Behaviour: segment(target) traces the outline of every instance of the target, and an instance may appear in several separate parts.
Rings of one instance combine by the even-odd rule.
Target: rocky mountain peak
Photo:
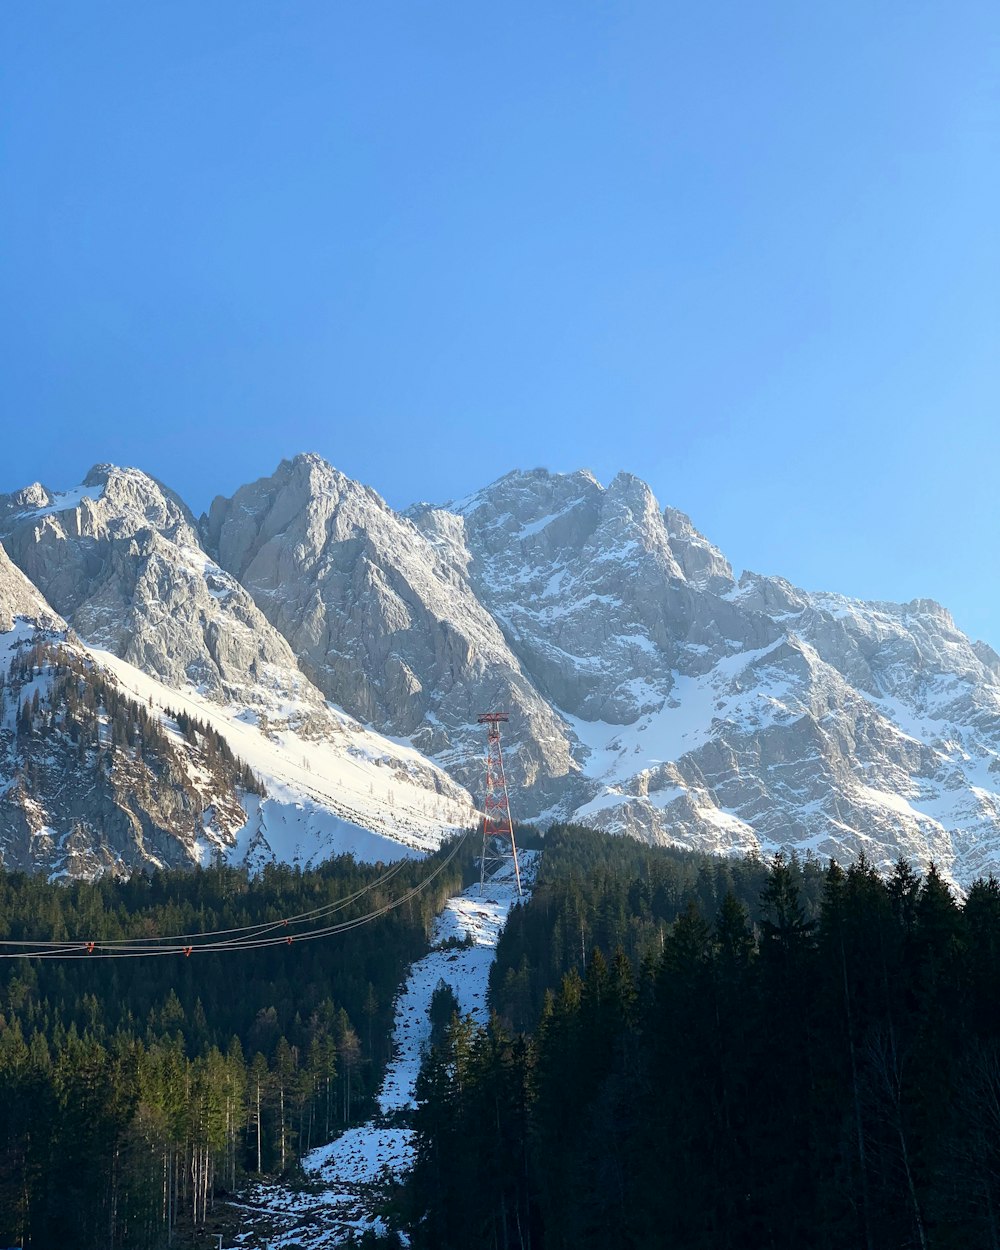
[[[317,453],[308,452],[298,454],[289,461],[282,461],[272,478],[275,482],[280,482],[285,471],[285,481],[295,483],[313,497],[331,496],[338,499],[346,497],[361,499],[374,508],[389,511],[388,506],[376,490],[367,485],[349,477]]]
[[[503,627],[509,643],[536,684],[572,716],[627,723],[669,694],[675,669],[726,651],[725,638],[747,632],[728,623],[735,610],[716,600],[701,602],[704,590],[730,585],[723,572],[729,568],[691,526],[676,541],[695,577],[689,587],[655,496],[646,483],[629,473],[619,473],[606,489],[588,472],[554,475],[543,470],[506,476],[449,508],[464,521],[462,539],[468,552],[466,567],[476,592]],[[432,531],[441,536],[445,525],[436,513]],[[426,508],[417,521],[430,529]]]
[[[683,579],[683,571],[672,551],[659,505],[650,487],[632,473],[619,472],[602,495],[600,523],[590,541],[593,560],[631,563],[655,561],[665,576]]]
[[[958,630],[951,612],[937,601],[927,598],[919,598],[910,601],[902,606],[909,615],[915,616],[919,615],[931,619],[939,626],[949,631],[958,634]]]
[[[6,497],[11,507],[29,509],[45,507],[51,502],[51,495],[41,482],[35,482]]]
[[[782,617],[787,614],[798,614],[805,610],[808,597],[784,578],[764,575],[745,569],[741,574],[737,584],[727,595],[730,601],[737,603],[747,609],[760,611],[769,615]]]
[[[606,489],[607,495],[628,507],[636,517],[646,519],[650,514],[659,514],[659,507],[652,491],[648,484],[636,475],[622,469],[614,477]]]
[[[668,506],[663,509],[663,518],[672,552],[686,580],[701,589],[710,590],[717,594],[725,594],[733,588],[734,582],[732,568],[722,552],[697,530],[687,515],[679,510]]]
[[[105,464],[93,466],[80,485],[65,491],[53,492],[35,485],[10,496],[0,497],[0,529],[8,546],[18,542],[14,535],[30,535],[30,543],[38,542],[42,547],[68,539],[87,539],[97,543],[125,538],[154,529],[197,546],[191,513],[176,494],[139,469]],[[32,580],[36,580],[33,570],[28,570]]]
[[[661,511],[650,486],[634,474],[622,471],[605,488],[588,469],[564,474],[539,469],[511,472],[472,495],[437,509],[467,518],[470,531],[475,531],[477,548],[500,551],[514,538],[525,548],[538,539],[541,546],[551,549],[565,540],[578,553],[592,540],[594,558],[654,558],[661,564],[664,575],[690,581],[694,586],[721,594],[733,588],[732,569],[722,553],[700,534],[685,514],[669,507]],[[409,511],[426,528],[430,504]]]
[[[592,505],[605,490],[589,472],[562,474],[539,468],[534,470],[510,472],[479,491],[463,499],[443,505],[443,509],[468,518],[477,518],[476,528],[482,531],[492,527],[509,535],[528,537],[571,508]]]
[[[312,681],[350,713],[390,734],[410,737],[419,749],[451,767],[462,781],[478,782],[478,750],[469,749],[468,732],[480,711],[498,701],[522,715],[525,732],[513,770],[541,787],[570,773],[571,762],[566,731],[524,674],[495,620],[481,604],[467,578],[460,517],[450,521],[434,509],[415,510],[410,517],[397,514],[372,490],[348,479],[317,457],[305,457],[213,504],[205,531],[209,551],[253,594],[259,607],[295,650]],[[428,526],[426,534],[413,518]]]
[[[346,476],[315,453],[303,453],[280,462],[274,473],[240,489],[232,499],[217,496],[200,526],[208,550],[215,554],[225,569],[244,569],[268,544],[290,542],[286,557],[310,562],[320,557],[330,536],[344,542],[388,521],[391,526],[397,519],[377,492]]]
[[[129,528],[138,529],[151,525],[161,531],[185,528],[193,534],[195,523],[193,515],[178,495],[156,479],[139,469],[100,463],[92,467],[83,481],[84,496],[81,505],[89,504],[89,512],[99,517],[113,518],[120,534]]]
[[[7,511],[0,520],[0,538],[10,557],[87,643],[115,654],[174,687],[192,686],[213,699],[259,709],[271,719],[286,720],[294,706],[298,721],[322,714],[323,698],[306,680],[287,644],[268,624],[245,589],[206,555],[188,508],[175,493],[139,469],[102,464],[91,469],[81,487],[49,495],[43,507]]]

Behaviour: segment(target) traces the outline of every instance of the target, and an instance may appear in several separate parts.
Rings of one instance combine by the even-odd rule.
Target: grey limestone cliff
[[[513,712],[519,725],[517,747],[510,761],[516,781],[538,793],[540,803],[574,786],[567,728],[526,676],[493,618],[477,598],[461,566],[444,557],[410,520],[393,512],[375,492],[345,477],[317,456],[305,455],[283,462],[272,476],[240,489],[232,499],[217,498],[203,524],[207,548],[220,563],[245,585],[269,620],[289,642],[311,679],[334,701],[382,732],[407,738],[469,786],[479,784],[481,747],[476,715],[496,707]]]
[[[312,720],[329,730],[321,697],[303,675],[286,641],[272,628],[245,589],[206,555],[189,511],[174,493],[139,470],[97,465],[77,490],[54,495],[38,483],[15,495],[0,497],[0,537],[13,560],[89,645],[109,651],[175,688],[191,685],[211,699],[255,709],[278,721],[290,715],[301,726]]]

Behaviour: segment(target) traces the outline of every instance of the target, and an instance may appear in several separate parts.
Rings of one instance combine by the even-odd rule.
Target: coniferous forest
[[[550,831],[532,901],[515,911],[502,937],[491,984],[492,1025],[481,1032],[455,1017],[425,1061],[418,1086],[418,1158],[404,1201],[415,1247],[452,1248],[674,1247],[678,1250],[854,1250],[1000,1247],[1000,885],[994,878],[976,882],[960,906],[932,865],[922,877],[903,861],[886,880],[862,860],[849,868],[792,862],[724,861],[647,847],[579,829]]]
[[[932,866],[922,877],[902,861],[887,879],[862,860],[846,869],[796,861],[719,860],[563,826],[550,831],[530,903],[512,911],[491,977],[492,1024],[482,1031],[452,1013],[456,1000],[445,984],[435,993],[433,1040],[418,1082],[416,1167],[394,1206],[417,1248],[660,1247],[711,1250],[1000,1247],[1000,883],[980,880],[959,904]],[[6,959],[0,962],[0,1245],[152,1248],[203,1219],[211,1204],[256,1173],[293,1175],[300,1155],[368,1115],[390,1045],[393,996],[409,963],[425,951],[432,916],[470,871],[464,851],[417,898],[366,926],[326,941],[244,952],[128,959]],[[0,935],[5,940],[94,940],[213,931],[273,921],[352,896],[380,874],[345,857],[308,872],[272,866],[256,879],[224,867],[67,885],[18,874],[0,875]],[[433,862],[409,865],[344,908],[343,918],[357,917],[423,879]]]
[[[462,852],[446,864],[447,848],[426,861],[402,864],[391,880],[369,889],[386,871],[343,856],[311,871],[269,866],[258,878],[230,868],[136,874],[129,880],[50,884],[38,877],[0,873],[0,940],[58,940],[101,943],[155,935],[194,934],[272,922],[359,895],[335,914],[339,921],[355,920],[405,893],[440,867],[428,889],[372,922],[324,940],[247,951],[135,958],[5,958],[0,961],[0,1245],[140,1250],[165,1245],[171,1231],[200,1223],[216,1197],[249,1175],[293,1171],[300,1155],[369,1113],[390,1046],[393,998],[410,962],[425,952],[432,919],[448,895],[458,890],[471,860]]]

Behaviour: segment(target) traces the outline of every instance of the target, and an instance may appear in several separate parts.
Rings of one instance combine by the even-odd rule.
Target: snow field
[[[142,704],[152,703],[163,716],[173,709],[185,709],[220,732],[236,754],[263,780],[269,796],[262,802],[244,803],[248,818],[229,857],[236,863],[276,860],[305,866],[346,851],[361,858],[388,862],[435,849],[443,838],[476,822],[474,805],[451,797],[458,788],[446,779],[445,793],[434,793],[407,770],[425,774],[430,766],[415,750],[389,741],[343,718],[345,731],[335,739],[309,740],[287,730],[270,737],[245,720],[239,708],[224,707],[189,689],[171,689],[108,651],[89,648],[96,662],[115,676],[122,687]]]

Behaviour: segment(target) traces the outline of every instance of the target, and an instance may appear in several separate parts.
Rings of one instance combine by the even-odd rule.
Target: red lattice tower
[[[487,726],[487,750],[485,764],[485,780],[483,834],[483,846],[480,889],[482,894],[486,878],[503,865],[506,860],[512,859],[518,895],[522,894],[521,882],[502,754],[500,725],[509,721],[509,713],[486,713],[478,716],[478,722]]]

